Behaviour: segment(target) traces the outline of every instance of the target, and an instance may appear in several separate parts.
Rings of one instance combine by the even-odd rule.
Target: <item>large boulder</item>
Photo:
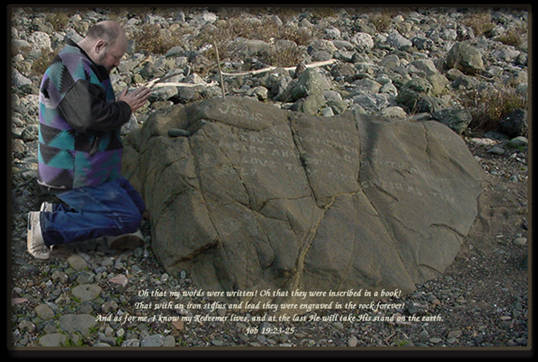
[[[473,75],[485,70],[481,52],[475,47],[468,42],[464,41],[465,42],[458,42],[454,44],[447,54],[445,61],[447,68],[455,68],[463,72],[463,73]]]
[[[237,97],[225,97],[173,108],[153,114],[140,130],[130,133],[125,144],[124,172],[143,196],[151,216],[153,250],[166,270],[174,276],[181,270],[188,271],[196,285],[209,290],[332,290],[398,288],[405,293],[414,290],[416,284],[439,275],[452,263],[477,214],[477,198],[481,191],[482,171],[460,137],[446,126],[436,121],[414,122],[403,120],[391,120],[349,112],[330,118],[316,117]],[[194,133],[188,137],[169,137],[168,130],[181,127]]]
[[[280,100],[288,102],[293,102],[305,97],[316,94],[322,94],[324,90],[327,90],[332,88],[330,80],[325,77],[317,68],[310,68],[301,73],[297,81],[290,84],[283,95],[282,95]]]
[[[443,98],[433,96],[433,86],[428,80],[421,78],[413,78],[405,83],[400,89],[396,98],[396,102],[406,108],[411,113],[421,112],[432,113],[447,107],[446,102]]]

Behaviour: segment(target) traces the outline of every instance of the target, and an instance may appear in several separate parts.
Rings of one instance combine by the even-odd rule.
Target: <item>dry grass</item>
[[[288,67],[296,65],[300,63],[303,59],[304,54],[299,48],[290,46],[290,47],[281,48],[277,50],[273,47],[269,55],[267,56],[266,63],[272,66],[281,67]]]
[[[498,129],[502,119],[516,109],[521,108],[525,109],[528,106],[525,97],[518,95],[514,87],[499,86],[480,91],[476,90],[467,93],[465,98],[464,105],[472,114],[472,121],[469,128],[484,130],[485,131]]]
[[[312,35],[303,29],[299,29],[292,26],[286,25],[281,26],[267,18],[260,21],[253,21],[240,17],[235,17],[218,23],[215,30],[209,30],[204,33],[200,34],[201,37],[199,41],[203,43],[210,39],[214,39],[219,43],[233,40],[238,37],[261,40],[267,42],[272,39],[276,40],[281,39],[290,40],[295,42],[299,45],[304,45],[310,42]]]
[[[392,24],[392,20],[395,16],[399,15],[403,15],[405,17],[408,12],[418,10],[412,7],[401,7],[397,6],[395,7],[390,7],[378,9],[363,9],[362,11],[370,15],[370,21],[374,26],[378,32],[385,32],[389,31]]]
[[[379,13],[373,14],[371,17],[371,22],[375,27],[378,32],[386,32],[389,28],[391,24],[392,18],[392,13],[388,10],[386,11],[382,11]]]
[[[495,28],[495,24],[492,20],[490,13],[485,11],[480,12],[476,11],[468,14],[462,21],[463,24],[472,28],[475,36],[479,36],[483,35],[487,36],[490,31]],[[527,29],[523,27],[510,28],[503,34],[495,39],[507,45],[519,46],[522,39],[521,34],[526,33]]]
[[[57,31],[64,31],[69,22],[69,17],[66,13],[62,12],[56,12],[58,13],[54,13],[46,15],[46,21],[50,23],[56,32]]]
[[[260,21],[254,21],[241,17],[237,17],[226,20],[220,21],[213,27],[205,28],[196,38],[194,43],[192,44],[194,48],[199,48],[206,44],[216,44],[218,48],[221,60],[234,58],[233,41],[238,37],[255,40],[260,40],[269,43],[281,39],[293,41],[298,45],[307,45],[312,39],[313,35],[305,29],[301,29],[288,25],[281,26],[267,18]],[[272,51],[262,60],[271,65],[284,66],[296,65],[298,60],[300,61],[301,53],[297,47],[290,47],[279,51]],[[212,47],[205,55],[210,59],[215,59],[214,49]]]
[[[289,7],[280,7],[276,8],[269,8],[268,11],[269,14],[273,14],[278,16],[284,24],[285,24],[298,15],[303,11],[299,8]]]
[[[31,75],[39,76],[43,76],[48,67],[56,55],[55,51],[52,51],[42,48],[39,57],[33,61],[31,68]]]
[[[494,28],[495,24],[492,21],[490,12],[482,12],[472,12],[466,17],[462,21],[463,24],[472,28],[475,36],[480,36],[486,34]]]
[[[137,51],[144,52],[142,53],[164,54],[173,47],[181,44],[181,36],[183,35],[181,31],[170,32],[165,29],[162,29],[160,25],[156,24],[145,24],[140,31],[133,35],[133,38],[135,42]]]
[[[305,45],[310,43],[313,37],[312,33],[305,29],[295,27],[291,25],[279,25],[269,17],[265,17],[260,21],[247,16],[244,9],[232,8],[218,9],[219,17],[226,14],[235,16],[217,21],[210,26],[203,27],[199,33],[192,37],[187,46],[191,49],[200,49],[208,44],[212,46],[204,53],[205,57],[211,60],[216,60],[214,44],[218,48],[220,61],[225,61],[234,58],[234,40],[240,37],[255,40],[260,40],[270,43],[281,39],[293,41],[298,45]],[[178,45],[185,45],[184,35],[190,31],[188,27],[176,29],[172,32],[162,28],[157,24],[146,24],[132,36],[136,46],[136,51],[142,52],[146,54],[164,54],[172,47]],[[291,46],[277,51],[272,47],[269,53],[261,56],[260,60],[268,64],[278,66],[294,66],[302,60],[303,53],[299,48]],[[269,15],[269,11],[265,10],[264,14]]]
[[[311,12],[314,17],[322,18],[331,17],[335,17],[339,14],[337,12],[338,8],[315,7],[310,9]]]
[[[522,34],[527,32],[527,30],[523,28],[517,27],[519,28],[512,28],[508,30],[503,34],[495,39],[507,45],[511,45],[515,47],[519,46],[521,44],[522,40],[523,39]]]

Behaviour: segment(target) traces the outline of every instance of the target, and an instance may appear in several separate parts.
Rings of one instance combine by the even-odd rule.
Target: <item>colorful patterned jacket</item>
[[[120,101],[116,102],[108,72],[103,66],[95,64],[77,44],[70,40],[55,58],[45,73],[40,86],[39,107],[38,182],[43,185],[61,189],[68,189],[89,186],[95,186],[120,176],[122,148],[120,133],[121,126],[128,121],[131,115],[131,109],[127,103]]]

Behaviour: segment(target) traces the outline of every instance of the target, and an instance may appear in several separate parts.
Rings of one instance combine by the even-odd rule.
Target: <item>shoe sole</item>
[[[31,218],[32,216],[31,211],[27,216],[27,249],[28,253],[34,257],[34,258],[42,260],[48,260],[50,257],[50,253],[43,254],[39,253],[31,253],[32,235],[33,232],[32,225],[33,227]]]

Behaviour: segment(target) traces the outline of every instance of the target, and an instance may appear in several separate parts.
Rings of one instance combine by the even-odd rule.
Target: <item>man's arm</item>
[[[58,107],[67,122],[76,130],[81,132],[92,131],[110,131],[120,127],[129,120],[132,112],[129,104],[123,100],[115,102],[107,102],[104,89],[98,85],[92,84],[88,81],[84,80],[77,80],[65,95]]]

